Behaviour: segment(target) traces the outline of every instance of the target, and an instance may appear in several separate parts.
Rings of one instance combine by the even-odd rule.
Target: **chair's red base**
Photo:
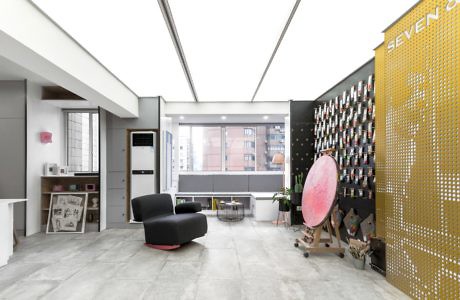
[[[154,249],[163,250],[173,250],[178,248],[182,246],[180,245],[157,245],[145,243],[146,246]]]

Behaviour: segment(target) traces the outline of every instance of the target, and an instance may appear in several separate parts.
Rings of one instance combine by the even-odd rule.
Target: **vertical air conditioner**
[[[152,131],[139,131],[135,132],[131,132],[130,165],[131,166],[130,173],[131,178],[130,179],[131,200],[140,196],[156,193],[157,172],[156,171],[156,133]],[[133,223],[132,205],[130,219]]]

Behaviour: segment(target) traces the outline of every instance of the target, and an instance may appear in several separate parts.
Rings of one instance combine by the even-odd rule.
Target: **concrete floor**
[[[113,229],[98,233],[89,233],[82,235],[49,235],[39,234],[23,239],[8,265],[0,269],[0,299],[191,299],[401,299],[407,299],[405,295],[385,281],[384,277],[371,270],[355,270],[349,258],[341,259],[334,255],[312,255],[307,259],[302,256],[302,251],[293,247],[293,240],[301,234],[285,227],[277,227],[267,222],[255,222],[250,218],[238,223],[223,223],[212,217],[208,217],[209,231],[207,235],[177,250],[169,252],[154,250],[144,246],[143,229]]]

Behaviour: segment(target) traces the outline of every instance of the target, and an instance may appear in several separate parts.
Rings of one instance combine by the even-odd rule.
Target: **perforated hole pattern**
[[[460,299],[460,146],[459,142],[460,106],[459,92],[460,80],[459,70],[460,0],[427,0],[421,2],[412,10],[386,31],[384,45],[376,50],[376,103],[377,115],[376,133],[378,146],[376,156],[377,200],[377,223],[384,221],[385,227],[384,232],[387,244],[387,280],[415,299]],[[390,53],[387,48],[389,43],[402,33],[403,43]],[[427,21],[427,14],[435,14],[438,6],[438,18]],[[417,34],[415,28],[417,21],[421,29]],[[384,206],[384,213],[378,213]]]

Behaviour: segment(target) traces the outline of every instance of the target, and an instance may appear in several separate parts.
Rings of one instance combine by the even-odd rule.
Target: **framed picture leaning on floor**
[[[47,234],[67,233],[84,233],[85,231],[86,216],[87,210],[88,193],[82,192],[64,192],[60,193],[50,193],[50,201],[46,231]]]

